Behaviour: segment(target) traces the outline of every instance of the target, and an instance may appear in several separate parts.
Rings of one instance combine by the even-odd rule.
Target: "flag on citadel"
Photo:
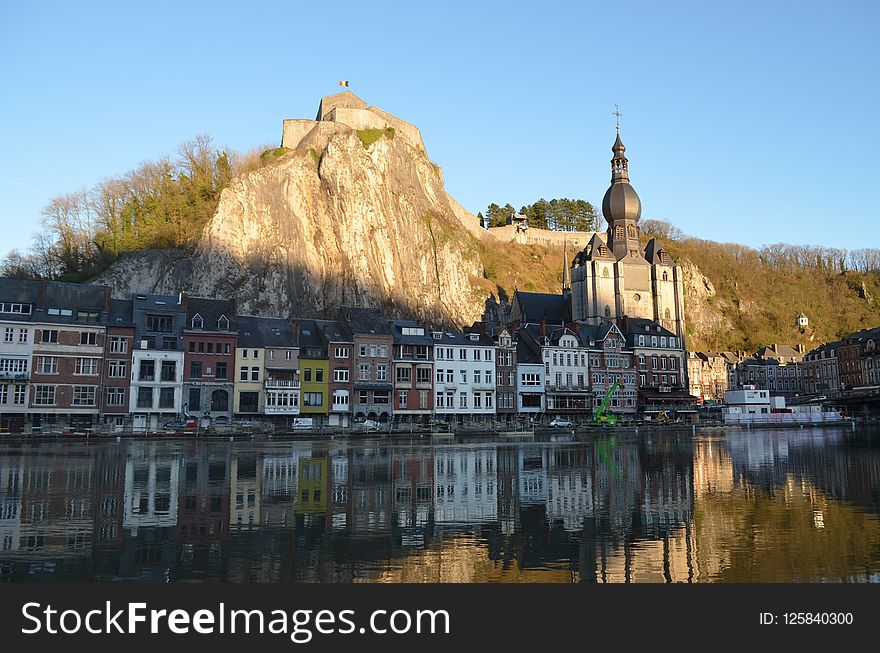
[[[340,80],[338,84],[343,87],[348,87],[349,85],[349,80]]]

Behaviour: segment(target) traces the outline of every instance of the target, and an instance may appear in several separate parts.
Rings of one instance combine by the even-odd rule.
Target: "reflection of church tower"
[[[641,214],[641,204],[638,195],[629,182],[628,161],[625,155],[625,148],[618,133],[613,147],[612,172],[611,185],[606,192],[602,202],[603,214],[609,226],[607,242],[616,259],[620,260],[627,256],[637,257],[642,253],[637,223]]]

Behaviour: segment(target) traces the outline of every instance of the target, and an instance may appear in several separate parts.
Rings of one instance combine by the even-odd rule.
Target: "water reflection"
[[[70,580],[288,582],[649,582],[848,581],[876,580],[880,568],[879,523],[880,453],[876,431],[803,430],[692,437],[688,435],[611,436],[570,443],[459,443],[432,446],[423,442],[353,441],[270,443],[181,443],[131,442],[96,444],[7,445],[0,449],[0,580],[18,582]]]

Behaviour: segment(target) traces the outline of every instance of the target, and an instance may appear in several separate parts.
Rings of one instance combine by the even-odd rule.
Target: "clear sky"
[[[692,236],[757,246],[780,241],[849,248],[880,247],[878,199],[880,4],[874,0],[694,2],[511,2],[296,2],[54,2],[5,0],[0,7],[0,254],[29,245],[43,207],[55,195],[87,188],[103,178],[122,174],[142,161],[174,153],[178,144],[200,133],[212,134],[216,144],[242,151],[263,143],[280,143],[282,118],[313,118],[321,96],[337,92],[339,79],[350,79],[352,92],[421,128],[430,158],[443,166],[447,190],[474,214],[492,201],[520,206],[541,198],[575,197],[599,204],[610,179],[609,163],[614,135],[613,104],[619,103],[632,183],[642,197],[643,218],[667,219]]]

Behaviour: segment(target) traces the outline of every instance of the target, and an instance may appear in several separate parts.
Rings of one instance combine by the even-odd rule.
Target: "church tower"
[[[625,147],[618,132],[613,148],[611,184],[604,196],[602,204],[603,214],[608,224],[608,236],[607,241],[612,252],[617,260],[639,256],[642,248],[639,239],[639,229],[637,224],[641,214],[641,204],[637,193],[630,184],[628,168],[628,160],[625,155]]]

